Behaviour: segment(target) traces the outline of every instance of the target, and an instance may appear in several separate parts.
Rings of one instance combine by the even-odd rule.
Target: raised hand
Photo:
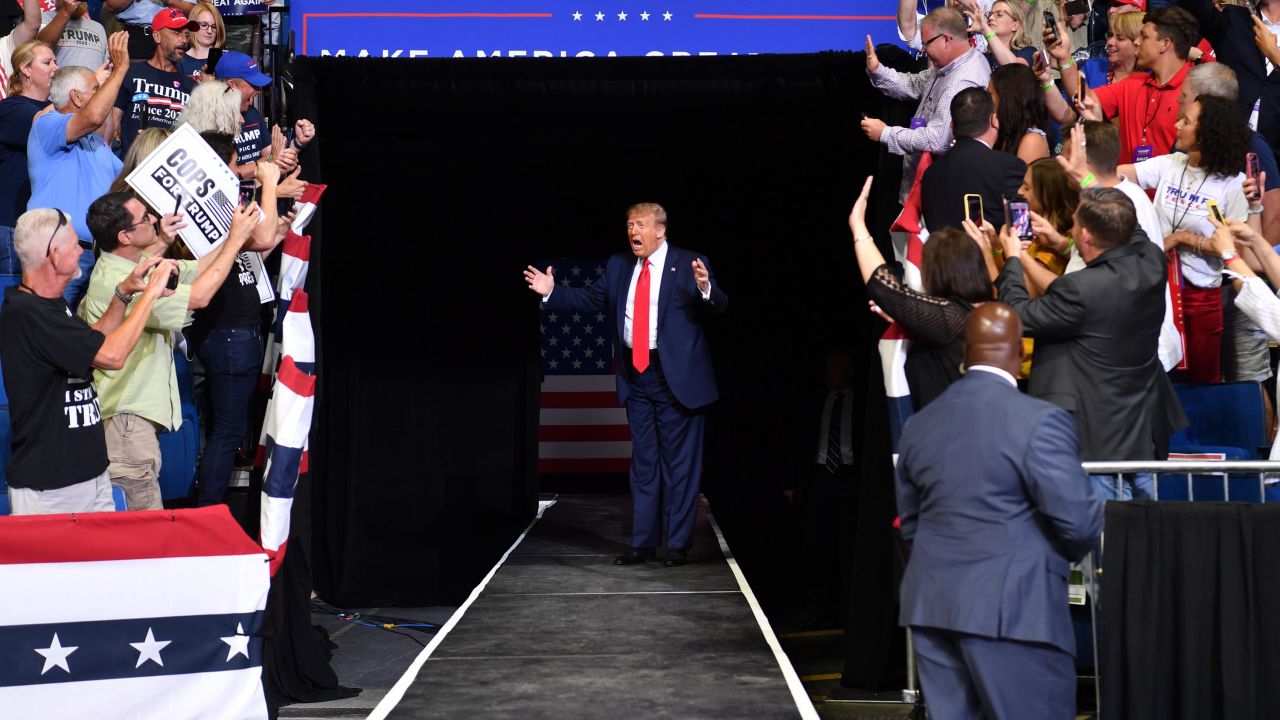
[[[990,254],[992,249],[991,240],[985,230],[992,226],[984,220],[983,227],[980,228],[968,218],[962,219],[962,227],[967,235],[980,247],[984,254]]]
[[[1029,215],[1033,232],[1043,245],[1057,252],[1065,250],[1067,246],[1067,241],[1048,220],[1031,210]]]
[[[299,119],[295,124],[295,142],[298,147],[304,147],[312,141],[316,135],[316,129],[313,123],[306,119]]]
[[[1078,124],[1071,128],[1069,137],[1063,153],[1057,157],[1057,161],[1072,181],[1078,183],[1089,174],[1086,149],[1086,138],[1083,128]],[[1070,152],[1065,151],[1069,148]]]
[[[866,68],[869,73],[874,73],[880,68],[881,64],[876,53],[874,45],[871,36],[867,34],[865,43],[866,57]]]
[[[848,222],[855,241],[859,238],[865,238],[870,235],[865,224],[865,218],[869,195],[875,176],[868,176],[865,181],[861,193],[853,205]]]
[[[129,66],[128,43],[128,32],[121,31],[112,34],[108,40],[109,62],[111,63],[113,72],[117,72],[122,73],[126,72]]]
[[[162,217],[160,221],[160,235],[166,246],[172,245],[179,231],[187,226],[188,224],[183,214],[179,212],[172,215]]]
[[[278,183],[280,179],[281,175],[280,167],[269,161],[260,160],[255,163],[255,176],[259,183],[266,185]]]
[[[153,268],[165,259],[161,256],[154,256],[139,262],[118,287],[123,294],[130,295],[145,290],[147,286],[146,276]]]
[[[999,237],[1002,252],[1006,260],[1019,257],[1024,247],[1023,242],[1018,236],[1010,224],[1006,224],[1002,226]]]
[[[234,239],[241,244],[249,238],[260,219],[260,211],[257,202],[252,202],[238,207],[234,214],[229,234],[229,239]]]
[[[167,285],[171,276],[177,275],[179,271],[176,262],[162,258],[148,278],[144,294],[154,297],[163,297],[173,294],[173,290],[168,290]]]
[[[524,277],[530,289],[543,297],[548,296],[554,288],[553,267],[548,266],[545,272],[539,270],[535,267],[529,264],[524,272]]]
[[[705,265],[700,258],[695,258],[692,264],[696,286],[701,293],[706,294],[710,289],[709,273]]]
[[[1086,95],[1083,104],[1077,103],[1072,103],[1083,120],[1092,121],[1103,121],[1104,119],[1096,98],[1092,95]]]
[[[1262,190],[1265,186],[1266,174],[1260,171],[1255,181],[1253,177],[1246,175],[1243,185],[1243,190],[1246,198],[1249,202],[1251,209],[1261,205]]]
[[[277,198],[283,198],[287,197],[299,201],[309,185],[308,181],[300,180],[298,177],[302,168],[298,165],[282,179],[278,185],[276,190]]]

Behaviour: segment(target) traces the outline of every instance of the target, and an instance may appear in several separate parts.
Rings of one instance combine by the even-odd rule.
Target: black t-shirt
[[[27,143],[35,115],[50,103],[46,101],[39,101],[19,95],[0,100],[0,226],[12,227],[16,225],[17,217],[24,212],[31,193],[31,188],[27,165]]]
[[[261,299],[257,290],[256,279],[249,261],[248,252],[240,252],[228,276],[205,308],[195,312],[191,334],[197,338],[211,330],[259,325],[261,321],[260,314]]]
[[[70,312],[62,298],[45,299],[11,287],[5,290],[4,306],[0,311],[0,361],[3,365],[3,380],[9,396],[13,433],[11,443],[13,454],[7,466],[7,483],[12,486],[44,490],[55,489],[90,480],[107,470],[108,460],[100,410],[92,375],[92,361],[106,338]]]
[[[251,106],[243,114],[243,122],[241,130],[234,140],[237,157],[237,163],[242,164],[258,161],[270,144],[270,130],[262,114],[255,108]]]
[[[116,100],[115,107],[122,111],[120,132],[122,140],[122,152],[126,152],[140,131],[149,127],[173,128],[189,100],[190,93],[194,88],[194,80],[178,71],[166,72],[155,68],[146,61],[136,61],[131,64]]]

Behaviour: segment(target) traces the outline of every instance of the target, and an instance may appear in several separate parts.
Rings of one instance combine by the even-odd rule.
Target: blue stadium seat
[[[1259,449],[1270,443],[1266,433],[1265,407],[1262,388],[1258,383],[1241,382],[1209,384],[1176,384],[1175,389],[1190,422],[1189,427],[1170,438],[1170,452],[1221,454],[1224,460],[1260,460]],[[1227,497],[1224,497],[1222,477],[1214,475],[1194,475],[1192,481],[1193,497],[1199,501],[1233,501],[1256,502],[1261,501],[1256,475],[1229,476]],[[1186,476],[1165,474],[1159,478],[1159,496],[1161,500],[1189,500]]]

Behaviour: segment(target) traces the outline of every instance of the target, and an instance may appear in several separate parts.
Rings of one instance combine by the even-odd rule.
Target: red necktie
[[[636,286],[634,297],[632,331],[632,364],[638,372],[644,372],[649,364],[649,339],[650,283],[649,260],[645,257]]]

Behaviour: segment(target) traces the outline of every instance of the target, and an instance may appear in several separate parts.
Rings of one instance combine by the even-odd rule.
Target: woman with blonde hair
[[[210,50],[223,47],[225,43],[225,24],[217,8],[210,2],[197,2],[188,13],[189,20],[198,24],[198,28],[189,34],[190,44],[186,54],[178,61],[177,66],[182,74],[194,77],[213,76],[213,68],[206,68]]]
[[[0,287],[15,284],[21,275],[21,266],[13,247],[13,232],[18,216],[24,212],[32,191],[27,166],[27,143],[35,117],[50,106],[49,96],[53,75],[58,69],[53,49],[43,41],[33,40],[20,45],[12,55],[14,71],[9,82],[9,96],[0,101]]]
[[[987,41],[988,61],[993,69],[1003,65],[1017,63],[1030,66],[1038,49],[1028,41],[1025,18],[1021,2],[1010,2],[1006,0],[996,0],[990,4],[990,10],[984,13],[976,3],[971,3],[965,14],[973,18],[975,25]]]
[[[148,128],[140,133],[123,157],[123,166],[110,188],[109,192],[129,191],[130,189],[125,179],[162,143],[171,135],[172,131],[166,128]],[[157,212],[155,217],[162,217],[173,208],[166,208],[164,212]],[[150,208],[154,211],[160,209]]]
[[[235,136],[240,133],[242,122],[241,108],[242,98],[240,90],[224,81],[211,79],[198,84],[190,95],[185,108],[174,127],[175,130],[185,124],[191,124],[197,132],[218,132]]]

